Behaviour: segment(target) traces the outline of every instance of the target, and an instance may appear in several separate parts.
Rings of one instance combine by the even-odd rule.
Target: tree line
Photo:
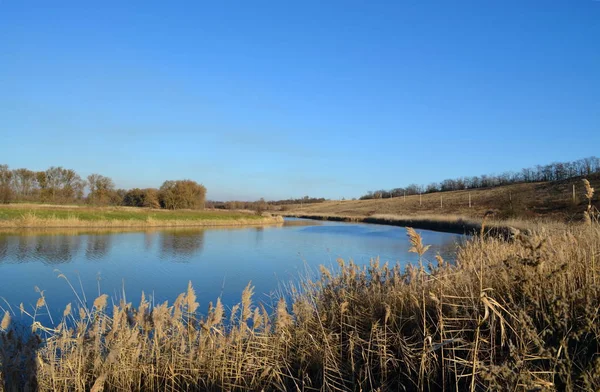
[[[262,198],[257,201],[208,201],[206,205],[212,208],[233,210],[238,209],[243,209],[256,210],[257,208],[261,208],[265,210],[272,209],[272,207],[290,205],[310,204],[319,203],[326,201],[326,198],[320,198],[305,196],[301,198],[293,198],[278,200],[266,201]]]
[[[0,165],[0,203],[19,202],[45,202],[59,204],[86,203],[91,205],[110,206],[127,206],[172,209],[204,209],[206,199],[206,189],[203,185],[191,180],[166,180],[160,188],[132,189],[117,189],[111,178],[98,174],[90,174],[85,180],[73,170],[54,166],[44,171],[34,171],[23,168],[11,170],[8,165]]]
[[[326,198],[318,198],[305,196],[301,198],[293,198],[278,200],[267,201],[263,198],[256,201],[207,201],[206,203],[207,207],[218,209],[235,210],[251,210],[260,213],[266,211],[280,210],[289,205],[297,205],[319,203],[326,201]]]
[[[525,168],[517,172],[508,171],[498,175],[485,175],[469,177],[462,177],[454,179],[447,179],[440,182],[434,182],[427,185],[411,184],[405,187],[401,187],[388,190],[369,191],[367,194],[360,197],[361,200],[383,198],[398,197],[406,195],[451,191],[493,187],[521,183],[557,181],[583,176],[588,176],[592,174],[600,173],[600,159],[594,156],[570,162],[556,162],[545,165],[536,165],[535,167]]]

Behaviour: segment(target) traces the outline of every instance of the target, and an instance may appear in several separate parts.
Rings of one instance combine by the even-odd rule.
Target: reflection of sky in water
[[[227,305],[237,302],[243,289],[250,280],[255,287],[256,299],[267,299],[266,294],[305,273],[307,268],[314,270],[321,264],[334,265],[337,258],[352,259],[359,264],[369,263],[370,258],[379,257],[382,262],[414,262],[417,255],[408,253],[409,245],[404,227],[326,222],[313,225],[298,225],[278,227],[257,227],[222,229],[183,229],[142,232],[76,234],[72,235],[47,232],[32,235],[0,234],[0,295],[17,309],[19,303],[34,304],[37,299],[34,286],[44,290],[49,306],[59,315],[68,302],[75,301],[75,296],[64,279],[58,279],[56,269],[65,274],[76,288],[83,286],[90,303],[98,294],[98,283],[102,292],[117,297],[125,286],[128,301],[138,302],[142,290],[155,297],[156,301],[173,300],[192,281],[203,310],[220,295]],[[447,259],[451,259],[457,242],[462,238],[458,235],[421,230],[424,243],[433,245],[426,257],[431,260],[438,251]],[[1,299],[0,306],[7,307]]]

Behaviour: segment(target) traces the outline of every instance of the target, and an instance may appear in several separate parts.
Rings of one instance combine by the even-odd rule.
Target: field
[[[194,211],[190,210],[178,210],[172,211],[136,208],[132,207],[95,207],[38,205],[34,204],[13,204],[11,205],[0,206],[0,228],[41,228],[64,227],[152,227],[232,225],[249,224],[260,224],[281,222],[281,218],[257,215],[245,212],[209,210]]]
[[[447,192],[443,192],[385,199],[332,201],[312,204],[286,206],[282,214],[317,215],[348,217],[368,217],[379,215],[407,217],[412,216],[455,216],[480,219],[487,211],[493,211],[496,219],[516,218],[521,219],[546,218],[563,221],[581,221],[581,213],[587,203],[584,184],[581,178],[568,180],[556,182],[530,183],[510,185],[492,188]],[[600,176],[595,175],[588,178],[593,188],[600,189]],[[593,202],[599,206],[597,195]],[[573,198],[573,186],[575,186],[575,198]],[[469,208],[469,198],[472,204]]]

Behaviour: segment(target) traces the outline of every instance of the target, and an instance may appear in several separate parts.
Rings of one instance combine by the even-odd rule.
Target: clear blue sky
[[[502,172],[542,163],[600,155],[600,0],[366,1],[214,1],[210,2],[122,1],[0,1],[0,163],[37,170],[59,165],[77,170],[83,176],[96,172],[112,177],[119,187],[157,187],[166,179],[190,178],[206,185],[211,199],[275,199],[308,195],[334,198],[359,196],[370,190],[431,182],[459,176]]]

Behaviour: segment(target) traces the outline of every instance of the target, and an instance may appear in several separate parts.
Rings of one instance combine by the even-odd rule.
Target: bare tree
[[[0,203],[4,203],[6,204],[10,202],[12,198],[13,194],[11,184],[12,184],[13,174],[9,169],[8,165],[0,165]]]
[[[536,165],[535,167],[525,168],[518,172],[505,172],[498,175],[494,174],[443,180],[440,184],[432,183],[425,188],[416,184],[412,184],[405,188],[396,188],[389,192],[384,190],[374,191],[370,191],[360,199],[370,199],[384,197],[389,194],[396,196],[397,190],[406,191],[406,195],[412,195],[424,192],[430,193],[440,191],[453,191],[457,190],[492,187],[520,183],[554,181],[564,180],[579,176],[588,176],[595,173],[600,173],[600,158],[594,157],[588,157],[576,161],[568,162],[555,162],[545,165]]]
[[[37,185],[36,173],[30,170],[23,168],[13,170],[13,187],[16,194],[19,199],[23,200],[27,200],[33,198]]]
[[[88,202],[92,204],[99,204],[101,205],[114,204],[113,199],[114,199],[115,187],[114,183],[112,179],[99,174],[92,174],[87,177],[89,189],[90,191],[88,195]]]

